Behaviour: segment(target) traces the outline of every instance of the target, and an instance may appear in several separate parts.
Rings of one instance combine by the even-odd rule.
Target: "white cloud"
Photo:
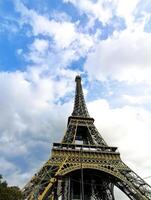
[[[33,42],[33,46],[34,50],[36,50],[43,53],[44,52],[48,50],[49,44],[47,40],[41,39],[35,39],[34,44]]]
[[[13,172],[16,168],[16,166],[15,166],[11,163],[7,161],[2,157],[0,159],[0,165],[1,173],[5,171],[9,171]]]
[[[33,42],[33,43],[29,45],[29,52],[24,54],[24,58],[25,56],[26,60],[31,61],[38,66],[39,64],[39,68],[41,65],[41,68],[46,68],[46,67],[49,63],[50,61],[48,60],[49,54],[49,40],[39,39],[36,38]]]
[[[46,73],[50,75],[62,73],[64,70],[69,72],[71,70],[66,70],[72,62],[77,60],[81,57],[85,57],[90,50],[97,41],[97,37],[90,36],[88,33],[84,33],[79,27],[79,22],[73,23],[68,19],[66,15],[62,19],[59,15],[59,18],[55,17],[54,19],[49,19],[48,16],[41,15],[34,10],[27,8],[22,2],[18,1],[14,4],[16,5],[16,9],[21,15],[20,24],[29,24],[31,27],[31,34],[36,36],[32,43],[28,45],[28,51],[22,54],[27,61],[34,65],[38,68],[38,74],[41,67],[41,74],[46,74]],[[34,70],[34,77],[35,75],[35,68]],[[53,12],[52,16],[55,14]]]
[[[145,22],[143,23],[147,23],[150,18],[150,0],[145,1],[145,2],[141,0],[129,0],[125,1],[121,0],[98,0],[94,1],[90,0],[64,0],[65,3],[71,3],[78,9],[80,14],[82,13],[86,14],[89,20],[89,21],[86,26],[87,29],[91,29],[95,24],[95,20],[99,20],[104,26],[107,25],[114,26],[115,31],[117,27],[117,31],[118,30],[119,24],[116,26],[116,23],[119,23],[118,21],[114,20],[117,16],[118,19],[123,19],[123,24],[125,24],[127,28],[133,28],[134,24],[139,22],[139,24]],[[100,33],[102,31],[98,29]]]
[[[137,9],[136,8],[138,4],[141,1],[139,0],[129,0],[125,1],[121,0],[116,0],[116,12],[117,16],[120,16],[124,18],[127,26],[131,26],[133,23],[135,19],[135,17],[134,16]]]
[[[109,79],[121,81],[128,81],[129,83],[144,82],[151,83],[150,79],[151,73],[151,59],[150,55],[151,49],[150,42],[151,44],[151,35],[142,31],[138,29],[130,30],[129,29],[118,33],[114,33],[114,35],[106,40],[100,41],[98,45],[96,45],[94,52],[88,54],[87,60],[85,64],[85,70],[88,71],[90,77],[95,79],[101,80],[105,80]]]
[[[32,68],[27,72],[13,72],[9,73],[5,72],[0,72],[0,90],[1,92],[0,97],[1,101],[0,106],[1,113],[0,124],[0,130],[1,134],[0,141],[0,153],[6,159],[1,162],[6,166],[1,173],[6,177],[9,184],[14,184],[21,185],[32,175],[31,170],[40,167],[43,161],[48,158],[49,149],[52,142],[57,142],[61,140],[61,136],[66,125],[66,120],[65,120],[71,111],[71,103],[69,102],[62,104],[60,98],[65,98],[65,96],[73,92],[73,86],[71,83],[75,74],[68,70],[60,71],[60,75],[58,75],[58,80],[54,77],[42,74],[40,69]],[[38,148],[47,153],[40,158],[40,152],[38,158],[34,156]],[[22,159],[27,163],[29,169],[25,172],[23,169]],[[8,167],[12,165],[16,168],[12,168],[12,173],[8,175]],[[16,176],[18,179],[11,179]],[[18,162],[16,167],[16,157]],[[34,162],[34,166],[30,165]],[[30,162],[30,160],[34,161]]]
[[[104,24],[105,24],[111,19],[112,15],[112,10],[113,2],[109,0],[110,1],[101,0],[95,1],[97,2],[93,1],[95,2],[88,0],[64,0],[65,3],[69,2],[73,4],[82,12],[86,13],[88,15],[92,15],[90,16],[96,18],[94,19],[98,19]]]
[[[49,74],[51,71],[51,74],[55,73],[56,75],[56,71],[58,71],[62,70],[66,68],[70,65],[72,61],[78,60],[81,56],[85,56],[93,44],[93,42],[86,34],[84,37],[84,35],[80,33],[76,36],[79,37],[67,48],[62,49],[52,45],[52,41],[50,40],[39,39],[35,39],[32,44],[30,44],[28,48],[29,50],[27,54],[27,51],[24,55],[25,59],[29,61],[30,61],[39,68],[42,68],[43,72],[44,71],[49,68]]]
[[[1,171],[0,172],[2,175],[4,180],[7,180],[8,179],[7,183],[9,183],[9,185],[22,187],[24,186],[26,181],[32,177],[35,172],[36,171],[32,171],[32,173],[22,172],[19,167],[12,163],[12,161],[9,161],[2,157],[0,159],[0,167]],[[35,168],[34,170],[36,170]]]
[[[99,20],[100,21],[105,25],[105,24],[110,23],[110,21],[115,15],[124,19],[127,26],[131,26],[132,24],[135,20],[135,15],[137,11],[138,8],[137,7],[140,1],[141,0],[129,0],[125,1],[121,0],[99,0],[95,1],[87,0],[64,0],[65,4],[66,3],[70,2],[71,3],[78,8],[80,12],[87,14],[89,17],[91,16],[90,20],[94,18]]]
[[[122,98],[127,101],[131,104],[138,105],[136,104],[141,105],[145,103],[150,103],[151,99],[151,96],[150,95],[138,96],[127,95],[123,95]]]
[[[21,13],[22,18],[21,22],[24,24],[25,23],[30,24],[32,27],[32,31],[35,36],[41,34],[45,36],[55,37],[54,38],[55,42],[58,47],[64,48],[68,46],[74,41],[75,37],[75,25],[68,21],[56,21],[53,19],[51,20],[47,17],[39,14],[34,10],[26,8],[22,2],[17,1],[15,4],[16,6],[17,11]]]
[[[21,23],[26,23],[31,25],[32,29],[32,34],[36,36],[40,35],[41,34],[44,36],[48,36],[53,40],[51,41],[50,39],[50,44],[54,43],[53,44],[53,49],[50,49],[55,51],[57,50],[61,51],[61,50],[65,51],[70,50],[71,52],[74,51],[74,56],[86,54],[88,51],[92,46],[95,40],[95,38],[91,37],[89,34],[81,32],[79,28],[78,27],[78,23],[79,22],[75,23],[70,22],[67,18],[57,19],[50,19],[46,16],[41,15],[39,14],[34,10],[27,9],[21,2],[17,1],[16,6],[16,10],[20,13],[22,17],[21,19]]]
[[[53,20],[49,20],[45,17],[36,15],[36,17],[32,16],[33,18],[34,23],[33,26],[34,29],[33,30],[35,35],[41,34],[46,35],[50,35],[48,36],[54,37],[56,44],[59,48],[63,48],[67,47],[74,41],[76,36],[74,24],[73,24],[69,22],[57,22]],[[35,17],[35,22],[34,20]]]

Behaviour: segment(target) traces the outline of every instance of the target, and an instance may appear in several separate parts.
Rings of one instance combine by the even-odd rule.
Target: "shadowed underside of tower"
[[[94,124],[94,119],[90,117],[85,102],[81,82],[81,77],[76,75],[76,87],[74,107],[72,114],[68,119],[66,132],[61,143],[54,143],[53,145],[51,158],[49,159],[27,184],[23,189],[24,199],[31,200],[116,200],[114,196],[114,186],[118,187],[121,190],[132,200],[151,200],[151,187],[124,163],[121,159],[116,147],[108,146],[97,130]]]

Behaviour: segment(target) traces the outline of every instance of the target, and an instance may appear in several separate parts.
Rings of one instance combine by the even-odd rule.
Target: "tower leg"
[[[62,200],[71,200],[70,197],[70,177],[65,177],[63,183],[62,197]]]

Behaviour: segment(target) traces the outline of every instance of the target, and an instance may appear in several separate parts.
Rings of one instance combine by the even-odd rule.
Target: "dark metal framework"
[[[132,200],[151,200],[151,187],[141,178],[134,172],[121,160],[119,152],[117,151],[117,147],[108,146],[94,125],[94,119],[90,117],[85,102],[81,84],[81,77],[76,75],[76,88],[74,108],[72,114],[68,119],[68,123],[66,132],[61,143],[53,143],[52,156],[27,184],[23,189],[24,198],[28,200],[115,200],[114,193],[114,186],[117,186],[121,190]]]

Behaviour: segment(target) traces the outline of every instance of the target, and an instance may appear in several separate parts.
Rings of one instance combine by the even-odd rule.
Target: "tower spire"
[[[79,117],[90,118],[90,116],[88,112],[88,109],[87,109],[83,93],[83,91],[81,83],[81,76],[79,75],[77,75],[75,79],[76,85],[75,98],[74,103],[74,107],[72,115],[73,116]]]

